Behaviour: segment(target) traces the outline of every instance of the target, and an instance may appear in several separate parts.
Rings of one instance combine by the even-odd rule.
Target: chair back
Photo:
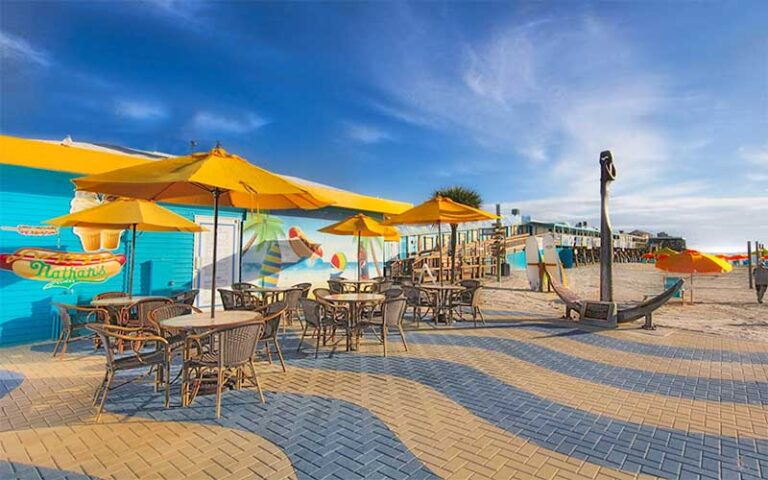
[[[335,294],[339,294],[344,293],[344,287],[342,283],[336,280],[328,280],[329,289],[331,293]]]
[[[482,287],[478,286],[477,288],[471,289],[471,302],[470,302],[472,307],[478,307],[480,306]]]
[[[399,326],[401,325],[406,308],[406,298],[392,298],[384,301],[382,305],[382,317],[385,325],[392,326]]]
[[[239,283],[234,283],[231,285],[231,289],[236,291],[240,291],[245,290],[256,287],[256,285],[246,282],[237,282]]]
[[[180,304],[193,305],[196,298],[199,292],[199,289],[192,289],[192,290],[181,292],[174,295],[170,297],[175,303]]]
[[[481,286],[481,282],[478,280],[471,279],[467,279],[459,282],[459,285],[465,288],[469,289],[473,289],[478,288]]]
[[[383,293],[392,288],[393,286],[393,282],[388,280],[383,280],[373,285],[375,285],[375,291],[379,293]]]
[[[312,286],[312,284],[308,282],[303,282],[305,283],[300,283],[292,286],[292,288],[302,289],[302,297],[304,298],[308,298],[308,295]]]
[[[218,289],[222,302],[225,311],[230,310],[243,310],[244,307],[243,296],[241,295],[242,291],[237,291],[221,288],[223,289]]]
[[[400,288],[392,287],[388,289],[383,291],[383,295],[388,299],[398,298],[403,297],[404,293],[402,289]]]
[[[100,340],[105,352],[106,365],[111,369],[114,365],[116,348],[114,335],[106,325],[93,323],[89,323],[87,326],[88,329],[96,333]]]
[[[331,292],[329,289],[320,287],[322,288],[316,288],[313,290],[313,294],[316,299],[321,299],[331,294]]]
[[[428,299],[425,292],[421,289],[417,287],[413,286],[403,286],[403,291],[408,305],[415,306],[420,306],[424,301]]]
[[[258,342],[265,330],[265,324],[261,322],[250,322],[244,324],[225,328],[217,331],[219,350],[219,363],[220,367],[232,367],[241,365],[247,363],[253,357],[257,342]]]
[[[144,327],[147,326],[153,327],[149,320],[149,313],[162,306],[174,303],[171,299],[162,297],[154,297],[139,300],[123,308],[121,315],[121,320],[124,325]]]
[[[106,292],[98,294],[93,297],[93,300],[99,300],[111,298],[123,298],[128,296],[128,293],[120,291],[113,291],[111,292]]]
[[[306,323],[317,327],[320,326],[322,322],[323,308],[322,304],[316,300],[307,298],[300,299],[300,304],[305,317]]]
[[[263,319],[265,326],[265,330],[261,338],[264,339],[271,339],[275,338],[279,330],[280,323],[286,308],[286,303],[282,301],[278,301],[268,305],[261,310],[264,317]]]
[[[292,288],[284,292],[283,300],[288,310],[296,310],[299,306],[299,301],[303,296],[303,290],[299,288]]]
[[[196,313],[202,313],[201,310],[191,305],[179,303],[174,303],[159,307],[151,311],[148,316],[149,323],[154,327],[157,332],[161,332],[162,328],[160,322],[174,317]]]

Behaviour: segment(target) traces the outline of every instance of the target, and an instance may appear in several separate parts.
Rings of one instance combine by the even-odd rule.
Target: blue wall
[[[94,284],[77,284],[70,290],[59,288],[43,289],[44,282],[25,279],[8,270],[0,270],[0,346],[50,339],[56,333],[58,326],[50,306],[50,302],[75,303],[87,303],[93,295],[101,292],[127,289],[127,265],[121,273],[102,283]],[[77,175],[65,173],[0,165],[0,226],[12,227],[18,225],[42,225],[43,221],[69,212],[74,189],[70,180]],[[136,267],[133,292],[138,295],[162,295],[191,288],[193,273],[193,235],[186,233],[151,233],[137,234]],[[42,237],[24,236],[12,231],[0,231],[0,253],[12,253],[19,248],[35,247],[77,252],[83,251],[79,238],[69,229],[61,229],[59,235]],[[190,219],[194,219],[194,215],[212,215],[211,209],[171,206],[172,210]],[[243,217],[242,211],[229,209],[223,212],[223,216]],[[128,235],[124,232],[119,250],[113,253],[125,253],[125,245]]]

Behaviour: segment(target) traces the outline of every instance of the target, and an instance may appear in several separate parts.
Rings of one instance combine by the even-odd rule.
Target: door
[[[240,233],[240,219],[220,216],[218,221],[216,288],[230,288],[232,284],[238,282],[240,260],[239,255]],[[199,289],[199,294],[196,301],[199,308],[210,307],[211,299],[212,256],[213,236],[213,216],[196,216],[194,221],[208,230],[204,232],[196,233],[194,238],[195,266],[193,281],[194,288]],[[221,307],[221,300],[217,293],[216,300],[217,307]]]

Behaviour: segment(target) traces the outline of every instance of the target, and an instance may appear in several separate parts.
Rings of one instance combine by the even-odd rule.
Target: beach
[[[681,329],[722,336],[768,342],[768,304],[759,305],[756,301],[755,291],[748,288],[748,275],[746,267],[734,267],[732,272],[716,276],[694,276],[694,304],[689,304],[690,279],[686,279],[686,304],[682,305],[679,299],[674,299],[654,313],[653,320],[661,332],[667,329]],[[557,319],[563,316],[564,306],[554,293],[540,293],[530,291],[525,271],[512,271],[510,277],[504,278],[500,284],[494,281],[487,281],[484,303],[488,311],[510,311],[515,319]],[[661,292],[663,272],[656,269],[650,264],[614,264],[614,297],[617,302],[641,302],[646,295],[655,295]],[[584,298],[599,300],[599,265],[590,265],[566,270],[568,286]],[[643,320],[638,320],[628,326],[640,326]]]

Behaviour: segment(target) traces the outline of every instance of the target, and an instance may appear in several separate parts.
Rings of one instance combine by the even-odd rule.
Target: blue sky
[[[620,176],[613,186],[614,226],[684,234],[693,246],[713,250],[740,249],[747,239],[768,241],[768,25],[768,2],[687,2],[349,3],[202,3],[161,0],[145,2],[4,2],[0,4],[1,90],[0,132],[18,136],[100,142],[184,154],[194,139],[202,150],[220,141],[227,148],[267,168],[356,191],[414,202],[425,199],[435,187],[458,183],[479,189],[488,204],[499,202],[540,219],[597,222],[599,194],[597,157],[602,149],[612,149]]]

